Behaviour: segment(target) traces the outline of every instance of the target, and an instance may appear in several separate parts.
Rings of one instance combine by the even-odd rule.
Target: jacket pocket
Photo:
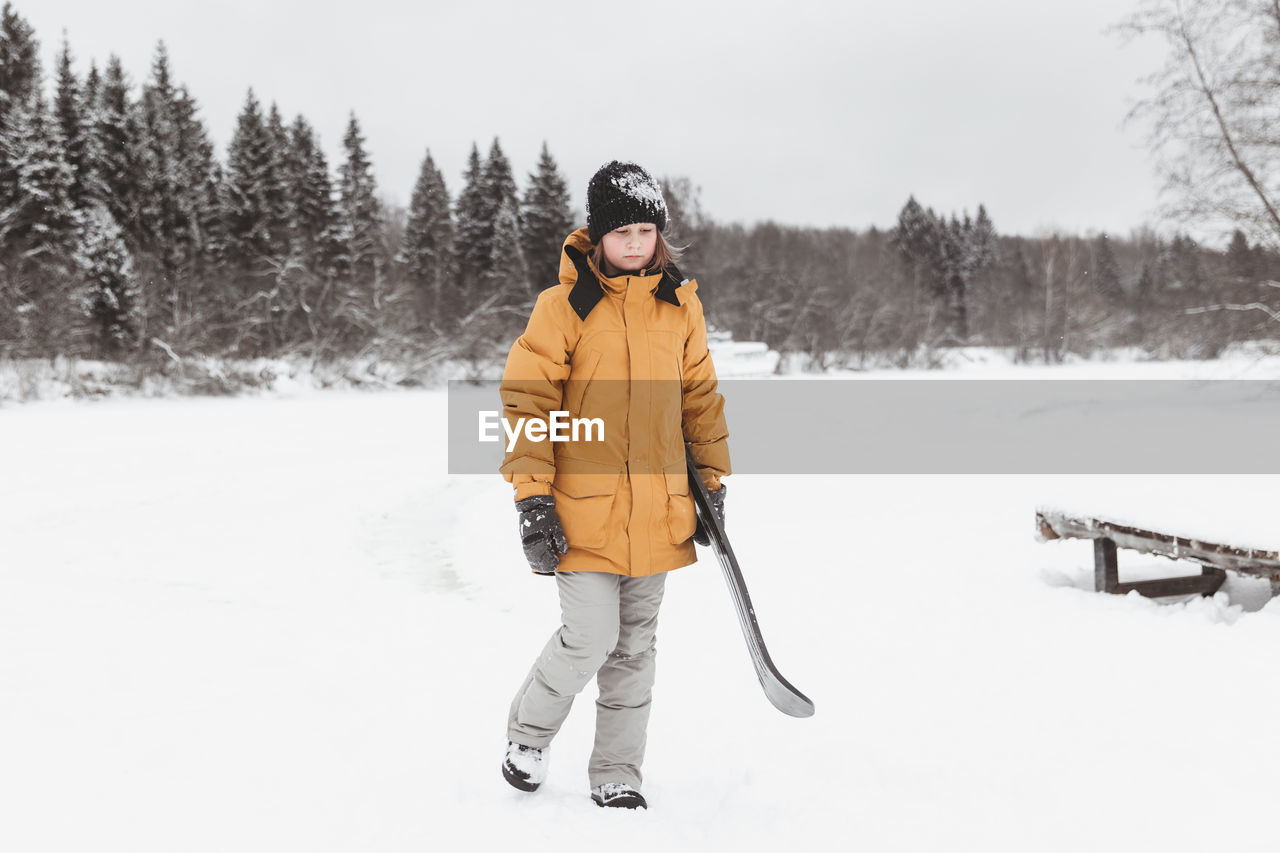
[[[622,473],[612,465],[567,457],[558,457],[556,461],[557,469],[552,485],[553,493],[556,497],[556,509],[570,547],[599,548],[605,544],[607,536],[607,521],[621,483]]]
[[[690,494],[687,471],[682,468],[678,473],[668,472],[664,474],[668,500],[668,510],[667,519],[669,539],[670,544],[681,544],[693,535],[696,525],[696,512],[693,500]]]
[[[578,369],[572,370],[563,393],[563,404],[572,417],[581,414],[583,402],[587,388],[600,362],[602,355],[599,351],[592,351],[585,353]]]

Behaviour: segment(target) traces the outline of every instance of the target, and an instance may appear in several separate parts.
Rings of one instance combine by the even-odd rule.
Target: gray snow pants
[[[664,591],[665,573],[637,578],[598,572],[557,573],[563,623],[546,644],[512,702],[508,722],[509,741],[541,749],[551,742],[566,718],[576,695],[596,676],[598,687],[596,734],[587,774],[591,788],[607,782],[623,782],[639,789],[654,678],[657,617]]]

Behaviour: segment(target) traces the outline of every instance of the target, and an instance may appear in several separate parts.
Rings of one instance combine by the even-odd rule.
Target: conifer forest
[[[215,151],[195,93],[183,84],[163,43],[156,46],[146,79],[134,83],[117,57],[80,63],[65,35],[52,70],[41,68],[38,36],[11,2],[0,13],[0,360],[73,359],[109,361],[162,373],[195,357],[234,360],[289,356],[324,363],[364,357],[403,364],[411,376],[445,360],[490,364],[522,329],[537,293],[555,282],[561,242],[581,222],[548,139],[531,174],[517,177],[499,140],[475,142],[460,186],[449,187],[423,139],[421,168],[406,209],[387,202],[356,113],[349,115],[340,162],[328,163],[315,130],[304,115],[285,116],[265,91],[247,91],[226,152]],[[1169,61],[1135,111],[1152,129],[1149,144],[1166,180],[1169,219],[1124,233],[1002,235],[998,214],[974,198],[972,210],[933,210],[928,199],[910,197],[883,218],[892,228],[859,230],[718,222],[701,207],[696,175],[665,175],[672,243],[687,248],[680,269],[698,280],[712,327],[787,353],[803,353],[813,367],[919,363],[921,354],[959,345],[1007,346],[1019,361],[1052,361],[1114,347],[1131,347],[1155,357],[1212,357],[1234,341],[1280,337],[1280,167],[1273,120],[1279,106],[1280,6],[1203,0],[1197,3],[1151,2],[1119,27],[1129,35],[1165,37]],[[1189,236],[1207,221],[1226,237],[1218,242]]]

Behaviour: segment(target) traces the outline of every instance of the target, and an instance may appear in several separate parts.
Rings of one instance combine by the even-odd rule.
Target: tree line
[[[352,113],[343,138],[341,162],[330,168],[315,130],[301,114],[290,121],[248,91],[224,159],[217,156],[193,95],[175,78],[163,43],[157,46],[146,82],[135,88],[116,56],[78,76],[65,38],[57,58],[52,100],[45,98],[35,33],[8,2],[0,12],[0,357],[80,357],[163,362],[195,354],[240,358],[300,354],[321,360],[363,355],[412,362],[451,356],[481,360],[501,353],[523,326],[538,291],[554,281],[561,241],[577,224],[564,177],[546,145],[522,190],[497,138],[484,154],[473,144],[460,192],[453,196],[428,150],[405,209],[382,200],[359,123]],[[1052,360],[1105,347],[1132,346],[1157,355],[1214,355],[1230,342],[1275,333],[1278,260],[1254,226],[1238,228],[1225,252],[1141,229],[1125,237],[1054,234],[1036,238],[999,234],[986,207],[947,215],[908,198],[891,229],[864,231],[716,223],[702,211],[697,190],[688,177],[662,179],[671,212],[670,238],[690,248],[682,267],[708,285],[701,291],[712,325],[785,352],[806,352],[817,364],[913,363],[942,347],[971,343],[1012,347],[1018,358]]]
[[[244,358],[299,352],[326,359],[375,348],[381,356],[466,351],[519,326],[539,289],[552,281],[561,241],[573,226],[566,183],[546,145],[522,194],[497,138],[483,158],[474,144],[463,186],[455,201],[428,150],[406,211],[383,202],[358,120],[352,113],[343,138],[343,161],[331,170],[315,130],[301,114],[288,123],[274,103],[265,108],[251,89],[247,94],[224,160],[217,156],[193,95],[175,79],[164,43],[157,45],[147,80],[135,91],[116,56],[78,76],[65,38],[58,56],[53,99],[44,97],[37,41],[30,25],[7,2],[0,13],[0,356],[163,357],[196,352]]]
[[[974,213],[940,214],[909,197],[891,229],[795,228],[767,222],[753,226],[721,225],[697,214],[696,200],[680,205],[696,212],[683,234],[698,267],[691,270],[710,284],[699,291],[714,322],[742,340],[763,340],[779,352],[804,353],[815,367],[928,364],[948,348],[963,345],[1005,346],[1017,361],[1057,362],[1072,354],[1087,356],[1103,349],[1129,347],[1156,358],[1216,356],[1232,342],[1277,337],[1276,291],[1280,277],[1280,256],[1236,231],[1225,251],[1202,245],[1184,233],[1164,237],[1145,227],[1122,237],[1054,233],[1033,237],[1000,235],[983,205]]]

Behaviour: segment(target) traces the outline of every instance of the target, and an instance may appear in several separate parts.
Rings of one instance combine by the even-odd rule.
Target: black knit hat
[[[611,161],[599,169],[589,182],[587,197],[588,237],[593,244],[598,244],[605,233],[614,229],[635,223],[653,222],[661,232],[667,224],[668,211],[660,186],[648,172],[638,165],[630,162]]]

